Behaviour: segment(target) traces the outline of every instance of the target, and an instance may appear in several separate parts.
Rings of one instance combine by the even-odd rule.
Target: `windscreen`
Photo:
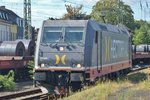
[[[83,28],[81,27],[66,27],[65,30],[65,37],[64,41],[67,42],[81,42],[82,41],[83,33]]]
[[[60,27],[45,27],[44,30],[43,35],[43,39],[41,40],[45,43],[58,42],[60,41],[62,34],[62,28]]]

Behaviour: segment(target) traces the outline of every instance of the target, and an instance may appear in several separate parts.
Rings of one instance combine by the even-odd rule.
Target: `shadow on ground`
[[[147,79],[148,79],[148,75],[142,72],[139,72],[135,73],[128,75],[126,79],[128,79],[131,83],[136,84],[141,82]]]

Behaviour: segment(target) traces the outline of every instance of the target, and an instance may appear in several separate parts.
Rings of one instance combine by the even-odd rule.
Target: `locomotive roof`
[[[129,32],[126,27],[122,26],[111,25],[111,24],[98,23],[92,20],[89,21],[94,29],[97,30],[107,31],[115,33],[122,34],[130,35]]]
[[[86,27],[89,23],[93,28],[93,29],[97,31],[99,30],[103,31],[107,31],[115,33],[130,35],[127,29],[125,28],[127,27],[120,26],[120,27],[115,25],[100,23],[95,22],[97,21],[91,20],[45,20],[43,24],[45,27],[48,26],[50,26],[55,27],[55,26],[59,27],[60,25],[60,27],[65,26],[66,28],[66,26],[70,27],[68,26],[73,27],[71,26]]]
[[[44,26],[55,26],[53,27],[58,26],[58,27],[61,26],[74,26],[85,27],[88,21],[89,20],[45,20],[44,22]]]

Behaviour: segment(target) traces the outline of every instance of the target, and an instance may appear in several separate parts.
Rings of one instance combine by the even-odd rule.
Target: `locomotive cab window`
[[[62,28],[60,27],[45,27],[44,30],[43,34],[44,32],[42,41],[45,43],[58,42],[61,40],[62,34]]]
[[[65,37],[64,41],[67,42],[81,42],[83,37],[83,27],[67,27],[65,30]]]

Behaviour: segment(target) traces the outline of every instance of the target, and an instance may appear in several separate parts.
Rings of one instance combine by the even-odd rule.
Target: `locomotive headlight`
[[[62,51],[65,49],[62,47],[60,47],[59,50]]]
[[[77,64],[77,68],[81,68],[81,64]]]
[[[45,64],[43,63],[42,62],[41,67],[45,67]]]

